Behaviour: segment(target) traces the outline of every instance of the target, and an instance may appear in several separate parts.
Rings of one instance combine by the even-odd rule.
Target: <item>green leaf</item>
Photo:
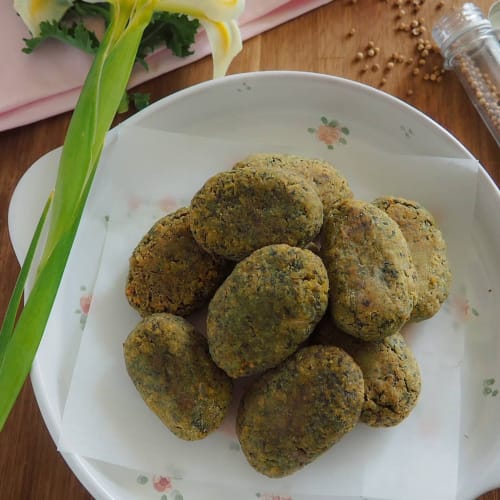
[[[342,127],[341,130],[345,135],[349,135],[350,133],[349,129],[346,127]]]
[[[126,91],[124,93],[121,100],[119,105],[117,111],[119,114],[128,112],[129,108],[129,95]]]
[[[96,36],[92,31],[88,30],[82,22],[78,22],[69,26],[66,26],[59,22],[55,21],[43,21],[40,25],[40,33],[37,37],[33,37],[29,39],[23,39],[26,45],[21,51],[28,54],[32,52],[45,40],[52,38],[68,44],[90,54],[94,54],[99,46],[99,42]]]
[[[328,119],[324,116],[321,117],[321,122],[326,125],[328,125]]]
[[[333,120],[329,122],[328,125],[329,126],[334,128],[338,126],[338,121],[334,120]]]
[[[150,94],[148,93],[144,93],[137,92],[133,93],[129,94],[133,102],[135,107],[137,110],[141,110],[148,106],[150,103]]]
[[[64,21],[70,21],[73,19],[83,19],[89,17],[99,17],[103,18],[106,27],[111,23],[111,6],[108,2],[96,3],[90,3],[86,1],[79,0],[75,0],[71,8],[66,13],[64,17]]]
[[[38,273],[25,305],[14,328],[6,329],[9,339],[0,366],[0,431],[4,424],[28,374],[51,311],[76,234],[97,167],[106,134],[117,111],[128,82],[142,34],[152,16],[152,2],[146,2],[137,10],[124,2],[120,4],[120,9],[112,10],[112,21],[98,50],[83,87],[69,126],[61,155],[52,206],[49,230]]]
[[[46,221],[49,208],[52,201],[52,193],[45,205],[31,241],[28,251],[15,284],[15,287],[9,302],[0,331],[0,367],[2,366],[8,344],[13,334],[15,322],[17,314],[25,287],[28,276],[32,266],[34,256],[39,243],[41,234]]]
[[[342,144],[346,145],[347,143],[347,142],[344,138],[340,137],[342,138],[339,138],[339,142]]]
[[[45,264],[40,270],[30,293],[4,352],[2,362],[0,366],[0,428],[1,430],[22,386],[29,372],[32,362],[37,350],[51,310],[64,270],[76,232],[79,220],[77,220],[70,230],[62,235]]]
[[[150,103],[150,94],[146,93],[139,93],[141,92],[131,93],[125,92],[117,110],[118,113],[125,113],[129,111],[131,101],[136,110],[140,110],[146,108]]]
[[[137,55],[138,59],[143,61],[147,56],[158,48],[164,46],[168,48],[178,57],[185,57],[193,53],[191,48],[195,40],[195,36],[200,26],[199,21],[195,19],[189,19],[186,15],[172,14],[165,12],[156,12],[153,16],[151,22],[145,30]]]
[[[314,128],[309,128],[307,129],[309,133],[316,133],[316,129]]]
[[[333,145],[329,144],[331,145],[329,145],[326,147],[330,150],[333,150],[334,149]]]
[[[53,206],[53,217],[49,232],[44,258],[49,254],[53,245],[67,229],[78,214],[80,199],[86,186],[90,186],[94,176],[103,145],[105,135],[110,126],[122,99],[134,63],[134,59],[143,31],[151,16],[150,9],[144,8],[135,14],[136,23],[129,22],[127,9],[123,7],[118,12],[117,19],[108,29],[84,84],[69,126],[61,156]],[[145,19],[139,24],[141,18]]]
[[[142,474],[137,477],[137,483],[143,485],[147,483],[148,481],[148,477]]]

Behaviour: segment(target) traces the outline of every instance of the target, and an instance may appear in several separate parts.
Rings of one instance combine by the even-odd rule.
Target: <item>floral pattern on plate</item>
[[[87,318],[90,308],[92,300],[92,294],[88,292],[87,287],[83,284],[80,288],[81,293],[79,300],[79,306],[81,306],[74,311],[79,317],[79,324],[82,331],[85,326]]]
[[[137,483],[140,485],[145,486],[149,485],[155,492],[161,493],[161,496],[157,497],[161,500],[184,500],[182,493],[178,489],[174,488],[174,481],[170,476],[154,475],[150,478],[143,474],[139,474],[136,479]]]
[[[321,123],[317,128],[311,127],[307,129],[309,133],[314,134],[318,140],[326,145],[329,150],[333,150],[335,146],[339,144],[343,145],[347,144],[346,136],[350,134],[349,128],[340,124],[337,120],[330,120],[323,115],[320,119]]]

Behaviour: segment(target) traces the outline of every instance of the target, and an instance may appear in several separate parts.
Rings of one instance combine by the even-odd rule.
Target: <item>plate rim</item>
[[[357,89],[374,97],[401,108],[406,112],[421,119],[441,134],[442,138],[447,140],[462,154],[469,159],[477,160],[467,148],[445,128],[421,111],[402,100],[383,91],[360,82],[333,75],[302,71],[293,71],[269,70],[234,74],[217,80],[211,80],[199,83],[178,91],[162,98],[146,108],[138,112],[112,129],[108,134],[107,140],[111,140],[123,128],[136,125],[153,113],[163,110],[168,110],[169,105],[187,98],[191,95],[236,82],[251,79],[265,80],[275,78],[291,78],[318,79],[330,84],[334,87],[340,85]],[[60,453],[72,472],[92,496],[109,500],[117,498],[95,476],[96,470],[90,460],[76,454],[66,453]],[[33,363],[30,375],[36,400],[46,426],[56,447],[60,427],[57,416],[48,399],[43,378],[43,367],[37,356]],[[485,187],[490,191],[495,192],[500,204],[500,190],[488,172],[478,162],[480,175],[477,183],[485,183]],[[29,175],[31,168],[46,155],[44,155],[27,169],[15,189],[9,204],[8,223],[11,240],[14,231],[10,223],[11,217],[12,202],[24,177]],[[492,487],[500,487],[500,478],[497,484]]]

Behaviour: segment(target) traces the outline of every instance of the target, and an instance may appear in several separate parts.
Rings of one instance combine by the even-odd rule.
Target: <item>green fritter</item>
[[[249,167],[220,173],[210,178],[192,199],[191,208],[191,229],[197,242],[208,251],[238,262],[253,251],[269,244],[284,243],[294,246],[304,246],[315,238],[321,229],[323,218],[322,204],[314,188],[300,176],[288,170]]]
[[[344,200],[336,205],[327,215],[323,229],[321,254],[329,275],[330,287],[330,312],[337,326],[343,331],[366,340],[379,340],[387,336],[397,333],[408,320],[417,298],[416,289],[417,275],[407,243],[398,225],[383,211],[369,203],[357,200]]]
[[[232,395],[232,380],[214,364],[209,355],[206,339],[193,328],[184,318],[166,313],[158,313],[143,319],[128,336],[124,344],[124,356],[127,371],[136,388],[148,407],[155,413],[169,430],[178,437],[185,440],[200,440],[218,428],[225,417],[229,407]]]
[[[207,335],[211,357],[232,378],[255,374],[277,365],[296,350],[301,343],[306,340],[326,311],[328,299],[328,280],[326,270],[320,258],[308,250],[281,244],[263,247],[236,265],[233,271],[217,291],[209,304],[207,320]]]
[[[305,180],[313,184],[323,204],[324,209],[328,211],[334,204],[343,199],[352,198],[353,194],[345,177],[335,168],[329,162],[319,159],[302,157],[297,155],[270,153],[253,154],[236,163],[233,168],[257,167],[261,166],[279,168],[288,168],[304,177]]]
[[[363,404],[364,388],[361,370],[350,356],[342,349],[332,346],[310,346],[300,350],[278,367],[267,372],[252,384],[241,400],[237,416],[237,433],[242,450],[248,461],[258,472],[273,478],[289,475],[307,465],[337,442],[357,424]]]
[[[395,334],[378,341],[367,342],[342,332],[331,324],[330,328],[325,328],[311,336],[314,343],[337,346],[349,353],[362,370],[364,380],[365,392],[363,408],[359,420],[373,427],[388,427],[397,425],[407,418],[416,405],[421,391],[421,376],[417,360],[401,334]]]
[[[417,202],[402,198],[386,197],[376,198],[373,204],[387,213],[399,226],[408,244],[417,273],[418,278],[417,285],[417,291],[418,299],[410,317],[410,321],[420,321],[434,316],[448,296],[451,284],[451,273],[447,255],[446,245],[441,232],[432,214]]]
[[[130,305],[143,316],[154,313],[165,312],[186,316],[207,303],[215,291],[230,271],[230,263],[223,258],[208,253],[196,243],[191,233],[189,210],[185,207],[158,220],[135,248],[129,260],[129,270],[126,288],[126,296]]]

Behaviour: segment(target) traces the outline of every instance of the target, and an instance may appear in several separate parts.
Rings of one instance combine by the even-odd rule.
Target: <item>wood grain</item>
[[[440,84],[423,81],[424,68],[417,77],[412,74],[415,64],[400,63],[385,73],[383,69],[395,51],[407,58],[419,56],[415,49],[416,38],[396,29],[400,19],[396,19],[398,10],[392,6],[393,1],[361,0],[335,0],[334,2],[246,42],[244,49],[232,65],[230,73],[279,69],[320,72],[357,80],[382,89],[412,105],[434,119],[458,138],[485,167],[498,185],[500,181],[500,156],[498,148],[464,93],[456,77],[450,73],[445,74]],[[0,497],[4,500],[27,500],[90,499],[89,495],[60,457],[45,427],[36,404],[31,386],[28,380],[4,429],[0,434]],[[28,167],[43,154],[62,144],[69,119],[68,113],[37,123],[0,133],[0,267],[1,271],[0,314],[2,318],[18,271],[18,266],[10,245],[7,226],[8,203],[15,186]],[[150,93],[153,101],[186,87],[210,79],[212,62],[206,58],[196,63],[141,85],[138,90]],[[442,9],[437,9],[438,2],[427,0],[416,17],[423,17],[428,32],[421,37],[429,38],[429,31],[434,20],[456,2],[447,1]],[[373,58],[355,61],[356,53],[365,49],[371,40],[379,50]],[[500,500],[500,490],[483,495],[480,500]],[[477,4],[487,11],[490,1],[478,0]],[[379,70],[372,71],[373,64],[380,64]],[[363,71],[364,64],[369,64],[369,70]]]

